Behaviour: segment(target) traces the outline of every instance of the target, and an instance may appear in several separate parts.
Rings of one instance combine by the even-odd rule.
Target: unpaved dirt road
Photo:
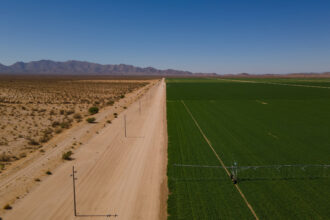
[[[111,125],[106,127],[92,137],[73,154],[74,160],[66,162],[53,171],[53,175],[48,177],[37,187],[24,198],[15,203],[12,210],[6,211],[3,220],[18,219],[57,219],[128,219],[158,219],[166,217],[167,182],[166,177],[167,153],[166,106],[166,86],[163,79],[159,84],[150,89],[141,100],[134,103],[114,120]],[[78,217],[74,217],[73,204],[73,189],[71,173],[73,164],[77,171],[76,175],[77,211]],[[124,132],[124,115],[126,115],[127,137]],[[116,217],[101,216],[106,214],[119,215]]]

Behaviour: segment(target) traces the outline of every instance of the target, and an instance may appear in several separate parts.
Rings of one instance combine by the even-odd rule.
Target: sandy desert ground
[[[88,109],[93,106],[97,106],[100,109],[112,105],[127,95],[144,86],[150,82],[145,80],[87,80],[66,77],[68,78],[55,77],[51,78],[41,77],[37,78],[33,77],[10,77],[0,76],[0,83],[0,172],[17,160],[24,158],[36,150],[42,150],[42,146],[52,138],[77,123],[84,122],[84,117],[89,115]]]
[[[71,174],[73,164],[77,171],[76,189],[77,193],[77,214],[91,219],[103,217],[96,215],[116,214],[118,219],[151,219],[166,218],[166,200],[167,196],[166,175],[166,149],[167,145],[165,107],[165,84],[164,80],[159,83],[151,83],[148,92],[132,104],[114,119],[111,124],[104,123],[114,114],[115,108],[105,109],[96,116],[98,123],[74,127],[63,133],[60,137],[52,139],[49,144],[57,143],[56,146],[41,155],[36,155],[36,159],[29,163],[25,164],[16,172],[0,179],[0,191],[2,204],[16,193],[18,195],[12,209],[0,214],[5,219],[65,219],[74,219],[73,206],[72,179]],[[58,157],[68,146],[76,148],[73,156],[74,160],[59,163]],[[127,127],[127,138],[124,134],[123,116],[126,115]],[[31,182],[38,174],[41,181],[33,185]],[[44,171],[51,170],[52,175],[45,175]],[[136,94],[143,94],[144,88]],[[79,147],[73,144],[78,143]]]

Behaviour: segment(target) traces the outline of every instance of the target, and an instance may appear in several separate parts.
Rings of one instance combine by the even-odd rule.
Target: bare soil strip
[[[192,114],[189,109],[186,105],[182,99],[181,101],[188,113],[191,117],[205,140],[217,158],[223,168],[226,172],[229,177],[230,177],[230,173],[226,167],[224,163],[217,153],[214,149],[211,143],[206,136],[196,120]],[[259,219],[250,203],[248,201],[238,185],[239,184],[236,184],[234,185],[243,199],[245,203],[250,210],[253,215],[257,220]]]
[[[72,177],[70,175],[74,164],[76,172],[77,211],[78,215],[85,215],[83,219],[101,219],[98,215],[117,214],[119,219],[152,219],[166,218],[166,203],[167,194],[166,175],[167,135],[165,114],[166,110],[165,82],[162,80],[145,94],[143,98],[134,103],[125,110],[109,125],[93,133],[74,154],[74,160],[66,162],[53,171],[53,175],[43,178],[39,185],[24,198],[13,204],[13,210],[5,211],[4,219],[75,219],[73,209]],[[127,127],[127,138],[124,134],[124,115],[126,115]]]

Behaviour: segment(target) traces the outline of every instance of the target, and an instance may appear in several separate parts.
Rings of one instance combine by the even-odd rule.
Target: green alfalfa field
[[[235,161],[240,166],[256,166],[286,164],[330,164],[330,80],[325,79],[167,79],[167,113],[169,142],[168,149],[168,182],[169,190],[168,209],[169,219],[256,219],[224,170],[220,168],[192,167],[178,167],[173,164],[185,164],[215,166],[220,166],[219,161],[201,133],[191,116],[193,116],[219,156],[226,166],[231,166]],[[318,169],[306,171],[296,168],[277,172],[271,169],[261,172],[252,170],[245,180],[240,181],[238,185],[259,219],[330,219],[330,180],[329,175],[321,176]],[[294,176],[300,172],[302,176]],[[329,169],[324,172],[329,173]]]

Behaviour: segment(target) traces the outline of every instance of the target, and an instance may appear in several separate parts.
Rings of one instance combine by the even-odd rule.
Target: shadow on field
[[[106,218],[114,217],[118,217],[118,215],[114,214],[116,215],[109,215],[111,214],[107,215],[83,215],[77,214],[76,217],[108,217]]]

